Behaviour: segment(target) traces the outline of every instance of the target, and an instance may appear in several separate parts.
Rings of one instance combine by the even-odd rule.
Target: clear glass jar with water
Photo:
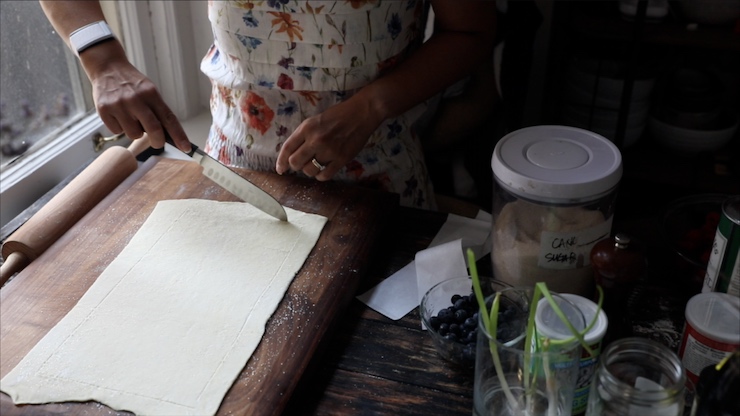
[[[530,308],[536,308],[537,302],[533,302],[533,290],[526,288],[509,288],[501,291],[498,313],[490,316],[497,321],[495,334],[486,324],[483,313],[479,314],[479,321],[474,384],[474,404],[473,415],[478,416],[567,416],[571,413],[581,354],[581,346],[576,340],[557,340],[531,335],[536,333],[536,326],[529,328]],[[577,331],[583,330],[586,326],[584,315],[576,305],[559,295],[550,292],[566,318]],[[488,304],[490,308],[492,298],[488,297]]]

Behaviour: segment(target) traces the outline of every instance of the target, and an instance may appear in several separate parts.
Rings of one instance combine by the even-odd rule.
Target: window
[[[86,111],[92,108],[92,103],[83,89],[83,81],[73,57],[67,53],[65,45],[52,29],[37,2],[23,1],[1,1],[0,6],[2,21],[0,27],[0,74],[2,81],[0,92],[0,163],[3,167],[31,148],[41,146],[60,129],[81,118]]]
[[[0,226],[4,226],[54,186],[97,155],[92,139],[96,135],[110,135],[94,111],[88,82],[75,57],[54,31],[37,1],[19,0],[2,0],[0,18],[1,81],[0,96],[2,103],[2,161],[0,169]],[[207,111],[209,88],[207,79],[199,72],[199,60],[212,41],[206,14],[206,2],[185,2],[173,0],[127,1],[109,1],[101,1],[108,21],[117,37],[124,43],[129,59],[157,85],[166,101],[188,130],[187,121]]]

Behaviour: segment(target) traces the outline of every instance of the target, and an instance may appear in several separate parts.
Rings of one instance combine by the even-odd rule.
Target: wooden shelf
[[[702,192],[733,193],[740,193],[740,163],[737,134],[734,141],[718,151],[691,154],[681,153],[667,149],[654,142],[655,141],[646,133],[634,147],[622,150],[625,174],[626,178],[633,180],[655,185],[676,186],[687,191]]]
[[[665,18],[658,22],[645,22],[642,26],[641,38],[636,40],[636,33],[637,23],[624,18],[618,10],[618,2],[566,2],[564,6],[570,14],[569,28],[578,36],[586,40],[599,41],[612,41],[625,42],[638,41],[659,46],[670,46],[698,48],[740,52],[740,34],[733,25],[714,26],[710,25],[698,25],[692,30],[690,23],[680,12],[679,8],[672,5],[670,13]]]
[[[625,77],[636,77],[643,72],[656,77],[656,88],[653,92],[652,103],[657,99],[658,88],[675,69],[688,66],[707,69],[722,74],[729,108],[739,108],[740,104],[737,93],[740,89],[740,43],[740,35],[733,25],[725,26],[699,25],[696,30],[688,30],[688,20],[681,15],[679,6],[672,1],[669,14],[660,22],[642,22],[628,21],[619,13],[618,1],[583,2],[579,1],[555,2],[553,16],[547,87],[543,112],[545,122],[562,123],[561,110],[564,100],[563,80],[568,70],[568,65],[572,57],[613,60],[625,63]],[[680,153],[666,149],[653,139],[647,128],[635,146],[622,149],[624,172],[620,187],[619,214],[624,217],[644,215],[645,210],[656,212],[673,199],[692,194],[705,193],[740,194],[740,132],[721,150],[714,152]]]
[[[640,218],[651,215],[658,218],[669,202],[685,196],[699,194],[740,194],[740,141],[736,135],[734,142],[719,151],[706,153],[688,154],[677,153],[666,149],[654,142],[648,134],[632,147],[622,150],[624,171],[619,191],[617,213],[621,219]]]

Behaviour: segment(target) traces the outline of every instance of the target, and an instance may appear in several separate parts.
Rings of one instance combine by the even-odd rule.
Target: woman
[[[425,101],[465,75],[481,60],[490,56],[494,38],[495,2],[430,0],[436,18],[432,36],[423,43],[427,1],[421,0],[400,1],[366,0],[314,1],[283,0],[243,1],[208,1],[208,11],[214,34],[214,43],[200,66],[212,82],[211,110],[214,120],[205,150],[226,164],[260,170],[273,170],[281,174],[292,170],[322,180],[351,181],[401,194],[402,205],[434,208],[434,199],[415,125],[425,108]],[[150,81],[129,63],[119,42],[107,39],[78,53],[83,67],[93,85],[93,97],[102,120],[113,133],[125,132],[130,138],[140,138],[145,131],[154,147],[164,146],[164,129],[181,149],[190,150],[182,127]],[[74,30],[104,18],[97,1],[40,1],[48,18],[66,42]]]

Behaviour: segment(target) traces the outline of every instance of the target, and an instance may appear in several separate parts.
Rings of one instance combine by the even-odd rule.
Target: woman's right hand
[[[95,106],[104,124],[115,134],[124,133],[131,139],[140,139],[147,132],[152,147],[161,148],[165,145],[165,131],[169,133],[177,147],[186,152],[191,151],[191,146],[178,119],[164,101],[153,82],[138,70],[128,61],[123,47],[117,39],[111,38],[86,48],[79,54],[80,62],[92,84]],[[76,30],[96,21],[106,20],[98,0],[40,0],[40,4],[47,17],[61,38],[69,44],[69,37]]]
[[[105,125],[115,134],[123,132],[131,139],[140,139],[146,131],[152,147],[159,148],[164,147],[166,130],[180,149],[186,152],[190,151],[190,144],[180,122],[165,102],[153,82],[130,63],[117,39],[96,44],[80,53],[80,59],[92,84],[94,101],[97,111]]]

